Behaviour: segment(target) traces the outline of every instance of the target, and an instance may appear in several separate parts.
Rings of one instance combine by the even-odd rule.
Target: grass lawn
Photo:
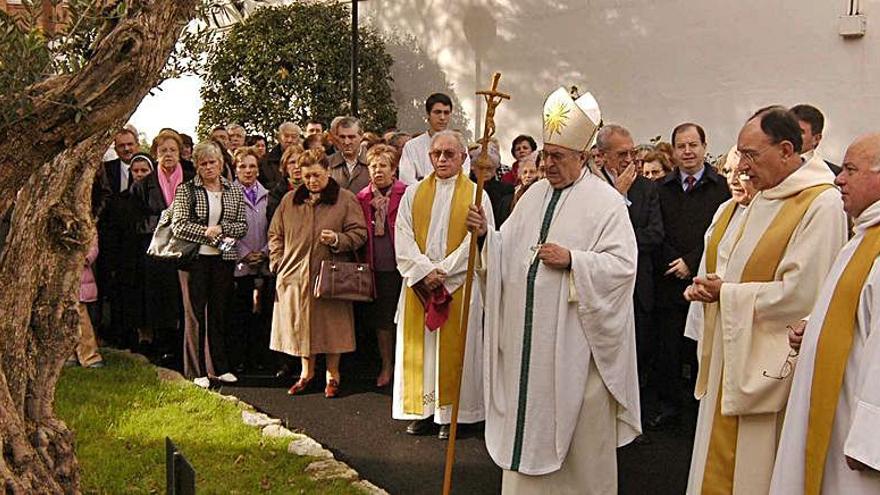
[[[290,494],[348,494],[361,493],[344,481],[314,482],[302,471],[313,459],[287,454],[288,439],[264,438],[259,429],[242,424],[238,406],[185,382],[163,382],[158,379],[154,368],[118,353],[108,352],[103,355],[108,365],[102,369],[69,368],[64,371],[56,391],[56,408],[58,415],[76,432],[76,449],[81,468],[83,492],[89,494],[141,494],[165,492],[165,465],[164,438],[169,436],[195,468],[197,475],[197,492],[201,494]]]

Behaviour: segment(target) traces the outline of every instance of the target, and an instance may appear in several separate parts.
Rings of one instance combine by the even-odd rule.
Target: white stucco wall
[[[661,134],[667,141],[670,129],[682,121],[694,121],[706,127],[711,153],[722,153],[735,141],[738,130],[753,110],[770,103],[789,105],[811,102],[826,114],[826,132],[820,151],[839,163],[846,145],[858,134],[880,129],[880,0],[862,0],[860,8],[869,21],[866,37],[849,41],[838,35],[838,16],[847,12],[847,0],[450,0],[370,0],[361,4],[363,16],[382,30],[407,39],[390,47],[397,64],[394,73],[401,128],[423,128],[421,105],[429,92],[450,90],[459,101],[467,121],[457,123],[474,132],[475,103],[474,88],[486,86],[493,70],[503,73],[501,88],[514,96],[497,111],[498,136],[504,149],[519,132],[541,137],[540,111],[544,97],[561,84],[591,91],[601,104],[606,123],[620,123],[630,128],[639,142]]]

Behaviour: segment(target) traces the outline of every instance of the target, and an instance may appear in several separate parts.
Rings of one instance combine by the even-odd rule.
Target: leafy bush
[[[308,3],[257,9],[245,22],[233,26],[222,40],[208,51],[202,94],[204,104],[200,113],[199,134],[206,135],[214,125],[241,123],[250,132],[272,135],[279,124],[288,120],[301,123],[312,117],[327,122],[336,116],[349,114],[351,25],[349,8],[341,3]],[[381,131],[395,124],[396,110],[391,93],[391,58],[386,52],[381,37],[367,25],[360,28],[359,101],[359,114],[366,128]]]

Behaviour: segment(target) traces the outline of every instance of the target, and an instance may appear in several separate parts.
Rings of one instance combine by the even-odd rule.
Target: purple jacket
[[[374,247],[374,225],[373,220],[374,214],[371,202],[373,197],[371,185],[367,185],[356,196],[361,205],[365,217],[368,234],[368,239],[365,245],[367,250],[367,259],[371,266],[374,262],[373,251]],[[389,227],[391,239],[393,245],[394,239],[396,220],[399,205],[406,188],[406,184],[399,180],[395,180],[391,187],[390,199],[387,211],[387,222]]]
[[[86,256],[81,277],[80,292],[79,301],[85,303],[97,301],[98,291],[96,282],[92,267],[98,255],[98,247],[97,242],[93,242]]]
[[[238,256],[240,260],[252,252],[259,251],[268,254],[268,241],[267,237],[268,223],[266,212],[269,192],[258,180],[255,184],[257,191],[256,204],[252,205],[246,198],[244,199],[246,220],[248,228],[246,235],[237,241]],[[259,275],[260,271],[254,269],[243,263],[236,263],[234,276]],[[239,184],[243,192],[244,187]]]

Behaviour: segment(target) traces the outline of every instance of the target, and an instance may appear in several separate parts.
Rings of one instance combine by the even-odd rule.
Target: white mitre
[[[586,151],[592,143],[596,133],[602,124],[601,113],[598,103],[591,93],[587,93],[574,100],[566,88],[560,87],[549,96],[544,103],[543,118],[543,142],[568,148],[577,151]]]

